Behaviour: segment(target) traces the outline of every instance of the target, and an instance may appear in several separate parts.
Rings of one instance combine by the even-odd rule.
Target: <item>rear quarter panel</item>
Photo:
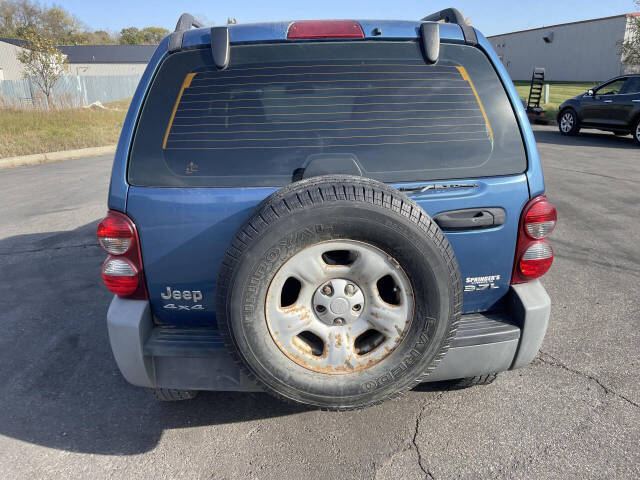
[[[127,196],[129,187],[127,181],[127,164],[131,145],[136,125],[145,96],[157,69],[168,52],[169,37],[165,37],[155,50],[140,80],[130,104],[121,132],[114,157],[108,197],[108,205],[110,209],[126,212]]]
[[[484,35],[476,29],[479,47],[483,50],[492,63],[502,82],[513,108],[524,140],[527,157],[527,169],[526,174],[528,183],[530,198],[545,193],[544,176],[534,135],[524,107],[515,87],[506,69],[493,48]]]

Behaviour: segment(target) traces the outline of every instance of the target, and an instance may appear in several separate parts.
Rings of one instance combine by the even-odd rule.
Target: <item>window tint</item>
[[[208,48],[172,54],[161,66],[143,108],[130,159],[129,181],[136,186],[280,186],[291,182],[312,162],[354,160],[366,176],[386,182],[414,181],[512,174],[526,170],[526,159],[519,129],[502,85],[485,56],[474,47],[443,44],[438,65],[426,65],[416,42],[322,42],[235,46],[231,50],[231,66],[223,72],[214,68]]]
[[[597,95],[614,95],[619,93],[626,81],[626,79],[620,79],[604,85],[598,88],[595,93]]]
[[[635,94],[640,93],[640,77],[633,77],[628,79],[622,88],[620,92],[622,94]]]

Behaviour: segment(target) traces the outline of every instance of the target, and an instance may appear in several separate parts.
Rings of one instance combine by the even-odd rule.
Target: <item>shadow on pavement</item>
[[[95,242],[96,221],[72,231],[22,235],[0,240],[0,290],[5,292],[0,322],[0,435],[48,447],[74,452],[127,455],[142,453],[153,449],[165,429],[224,424],[291,415],[306,411],[304,407],[282,403],[265,393],[203,392],[192,401],[172,403],[157,402],[147,390],[131,386],[122,378],[110,351],[106,326],[106,313],[111,296],[102,283],[99,273],[105,255]],[[443,390],[442,385],[433,383],[416,387],[420,391]]]
[[[628,149],[640,149],[640,146],[636,145],[630,135],[619,137],[609,132],[594,130],[581,131],[579,135],[575,136],[564,136],[555,128],[547,128],[543,129],[534,127],[534,133],[537,143],[554,144],[563,146],[610,147]]]
[[[136,454],[152,449],[165,429],[221,424],[294,414],[305,410],[300,407],[284,404],[263,393],[206,392],[189,402],[167,404],[156,401],[148,391],[131,386],[121,377],[111,353],[106,330],[106,313],[111,296],[102,283],[98,272],[106,254],[96,245],[95,232],[97,221],[69,232],[52,232],[11,237],[0,241],[0,289],[5,292],[0,321],[0,435],[68,451],[107,454]]]

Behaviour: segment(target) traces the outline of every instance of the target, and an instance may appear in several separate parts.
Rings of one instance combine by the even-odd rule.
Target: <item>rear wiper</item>
[[[430,190],[451,189],[461,189],[476,188],[479,186],[476,184],[432,184],[430,185],[423,186],[405,187],[401,187],[397,190],[404,192],[413,193],[422,193],[426,192]]]

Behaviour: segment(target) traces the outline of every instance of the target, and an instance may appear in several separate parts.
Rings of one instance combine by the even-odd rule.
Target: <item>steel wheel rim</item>
[[[564,133],[569,132],[572,128],[574,123],[574,119],[572,114],[570,113],[566,113],[562,116],[561,123],[561,128]]]
[[[333,240],[312,245],[292,256],[276,273],[269,287],[265,303],[265,317],[271,337],[281,352],[298,365],[314,372],[326,374],[349,374],[370,368],[389,356],[403,341],[412,321],[414,308],[414,296],[411,282],[397,261],[378,248],[366,243],[352,240]],[[349,252],[349,264],[333,264],[331,256],[337,252]],[[322,292],[329,284],[333,291],[331,296]],[[299,289],[296,298],[292,301],[295,289]]]
[[[636,128],[636,132],[635,133],[637,141],[639,141],[640,143],[640,122],[639,122]]]

